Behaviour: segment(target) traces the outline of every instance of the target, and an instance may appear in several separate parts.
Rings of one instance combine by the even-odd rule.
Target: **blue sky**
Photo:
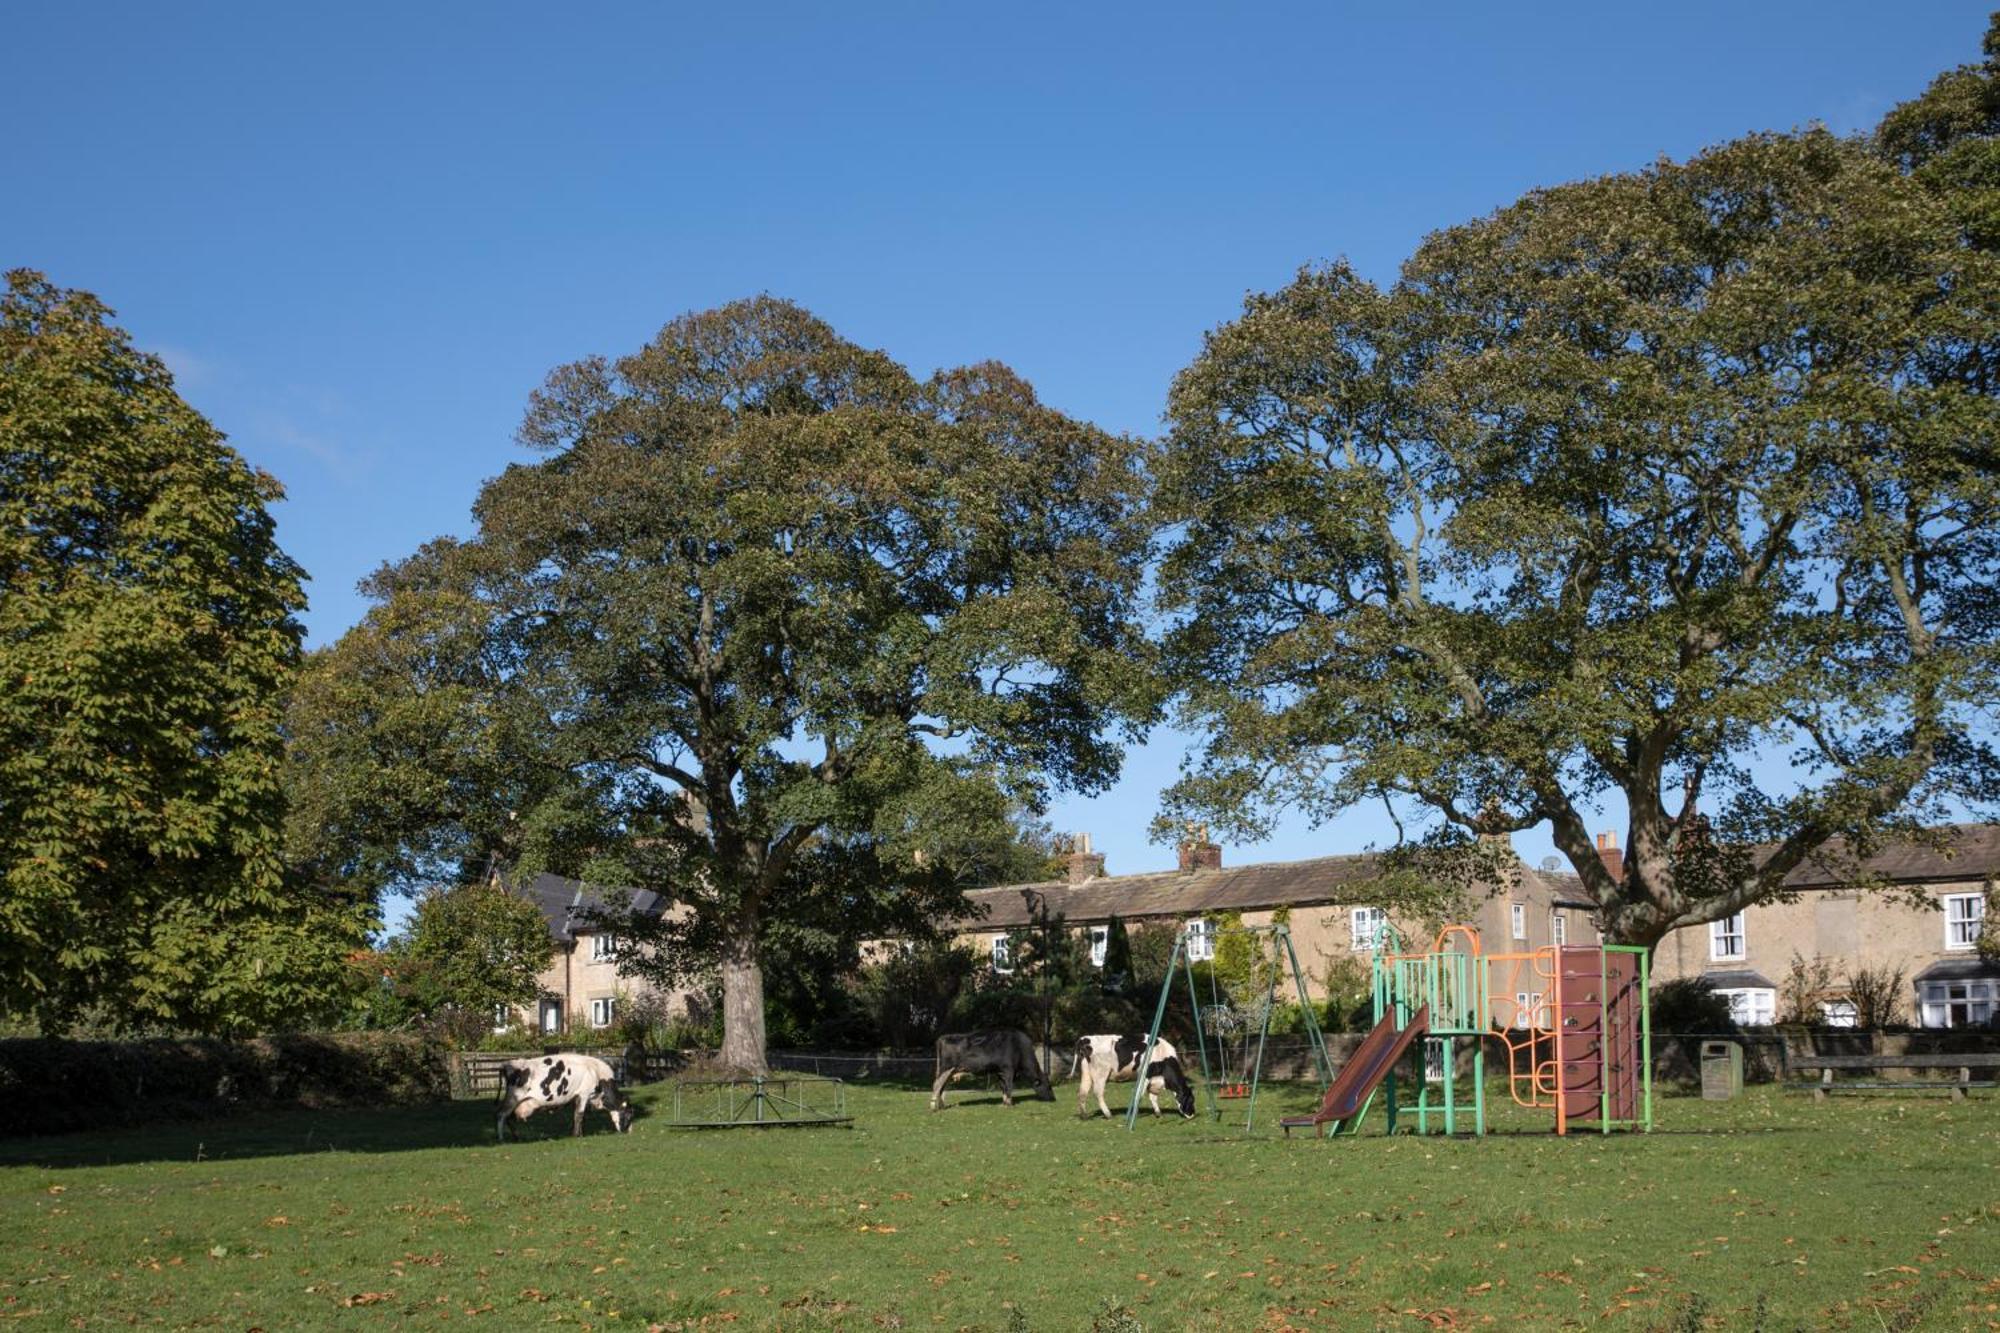
[[[37,5],[12,10],[0,100],[0,266],[26,265],[106,298],[141,344],[167,356],[187,397],[287,487],[279,538],[312,575],[311,641],[333,639],[362,612],[355,580],[438,533],[465,533],[478,484],[524,454],[511,441],[527,393],[559,362],[635,348],[672,315],[763,290],[795,300],[918,371],[994,357],[1014,365],[1056,406],[1122,431],[1153,432],[1170,378],[1249,290],[1278,286],[1302,263],[1342,256],[1384,281],[1426,232],[1490,211],[1534,186],[1630,168],[1757,129],[1866,127],[1944,68],[1978,57],[1983,4],[1736,3],[1723,4],[1025,5]],[[1090,830],[1114,873],[1166,864],[1143,830],[1183,748],[1171,734],[1132,756],[1126,780],[1108,796],[1058,805],[1057,827]],[[1295,824],[1231,862],[1358,850],[1391,834],[1378,811],[1358,811],[1321,830]],[[1536,832],[1516,840],[1532,860],[1552,850]]]

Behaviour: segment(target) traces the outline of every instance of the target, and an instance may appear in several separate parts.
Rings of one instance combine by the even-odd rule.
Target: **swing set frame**
[[[1212,944],[1223,930],[1264,938],[1256,955],[1268,963],[1265,991],[1241,1125],[1245,1132],[1252,1130],[1270,1024],[1281,973],[1288,974],[1301,1013],[1318,1084],[1322,1094],[1333,1080],[1331,1061],[1288,926],[1284,923],[1219,925],[1207,917],[1182,923],[1135,1074],[1133,1093],[1125,1121],[1126,1130],[1134,1129],[1146,1089],[1154,1044],[1158,1041],[1176,980],[1185,981],[1193,1021],[1208,1117],[1219,1125],[1225,1116],[1217,1094],[1216,1072],[1226,1067],[1222,1034],[1215,1034],[1215,1061],[1209,1058],[1210,1025],[1205,1021],[1193,968],[1195,961],[1213,962],[1212,950],[1198,961],[1191,946],[1197,922],[1209,922],[1212,928],[1198,932]]]

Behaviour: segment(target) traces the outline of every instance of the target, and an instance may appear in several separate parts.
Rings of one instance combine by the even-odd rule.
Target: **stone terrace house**
[[[583,882],[545,873],[518,882],[496,872],[498,885],[535,903],[546,921],[556,949],[552,961],[538,979],[542,993],[534,1008],[495,1014],[496,1030],[527,1022],[542,1034],[610,1027],[619,1017],[619,1004],[636,998],[657,996],[682,1009],[689,1004],[689,991],[659,992],[642,979],[618,975],[619,937],[592,924],[587,914],[606,905],[601,895]],[[638,913],[657,916],[671,909],[660,895],[643,889],[634,894],[632,906]]]
[[[1347,957],[1367,963],[1383,909],[1366,904],[1380,864],[1374,854],[1344,855],[1232,867],[1223,866],[1222,848],[1207,840],[1182,844],[1175,870],[1107,876],[1104,855],[1090,851],[1088,835],[1078,835],[1065,879],[976,890],[966,897],[987,909],[985,916],[960,923],[957,940],[975,949],[996,971],[1012,970],[1018,938],[1040,925],[1037,903],[1050,919],[1060,915],[1069,930],[1088,933],[1093,961],[1103,965],[1111,916],[1131,927],[1180,924],[1235,912],[1248,925],[1269,925],[1281,909],[1288,910],[1294,945],[1314,998],[1323,998],[1326,965]],[[1592,943],[1599,939],[1587,906],[1564,897],[1554,879],[1523,864],[1499,892],[1477,899],[1471,920],[1487,953],[1523,952],[1555,942]],[[1428,944],[1433,933],[1425,924],[1389,917],[1411,947]]]
[[[1858,888],[1831,858],[1808,859],[1786,881],[1800,893],[1797,902],[1760,904],[1725,920],[1677,930],[1655,948],[1653,982],[1701,975],[1729,999],[1739,1022],[1766,1025],[1781,1017],[1781,990],[1794,958],[1823,959],[1833,965],[1835,985],[1817,1000],[1823,1019],[1833,1025],[1853,1024],[1856,1011],[1844,984],[1856,969],[1902,969],[1906,1017],[1925,1028],[1951,1028],[1988,1025],[2000,1011],[2000,968],[1979,958],[1975,945],[1983,922],[1986,882],[2000,871],[2000,827],[1963,824],[1950,829],[1944,848],[1912,845],[1889,847],[1863,864],[1865,874],[1917,892],[1932,905],[1924,908],[1874,889]]]

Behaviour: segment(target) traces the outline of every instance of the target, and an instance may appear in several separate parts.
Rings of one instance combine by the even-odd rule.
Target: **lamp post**
[[[1050,965],[1052,958],[1050,943],[1050,925],[1045,894],[1032,888],[1023,888],[1021,892],[1030,922],[1040,926],[1042,952],[1038,961],[1038,984],[1043,1012],[1042,1057],[1045,1066],[1052,1065],[1052,1001],[1048,991]],[[1045,1070],[1053,1079],[1053,1070]]]

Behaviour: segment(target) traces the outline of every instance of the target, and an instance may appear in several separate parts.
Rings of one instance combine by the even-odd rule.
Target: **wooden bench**
[[[1792,1060],[1789,1067],[1802,1073],[1820,1072],[1820,1081],[1809,1085],[1817,1102],[1832,1093],[1914,1090],[1948,1092],[1953,1101],[1964,1101],[1968,1089],[1996,1087],[1995,1078],[1973,1079],[1973,1070],[2000,1070],[2000,1054],[1967,1053],[1963,1054],[1930,1054],[1815,1056]],[[1956,1079],[1931,1078],[1854,1080],[1835,1080],[1837,1071],[1882,1071],[1886,1070],[1956,1070]]]

